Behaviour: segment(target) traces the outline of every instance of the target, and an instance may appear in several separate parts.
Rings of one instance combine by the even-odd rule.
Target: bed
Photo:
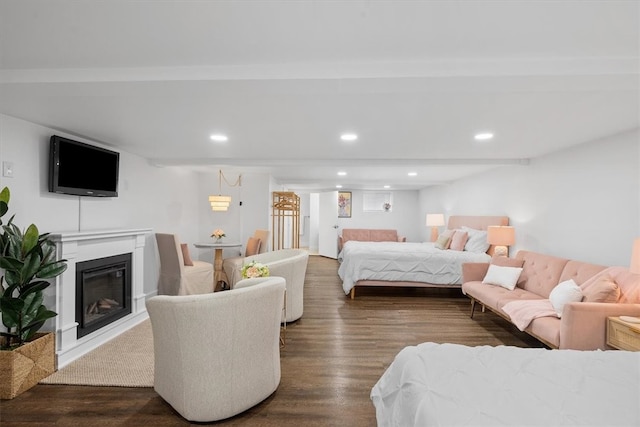
[[[338,274],[342,281],[345,294],[355,298],[355,287],[377,286],[428,287],[460,288],[462,281],[462,264],[468,262],[489,262],[494,247],[490,246],[486,253],[437,249],[432,242],[421,243],[375,242],[347,241],[337,257],[340,263]],[[447,228],[456,229],[467,227],[478,230],[486,230],[489,225],[509,225],[508,217],[502,216],[450,216]]]
[[[497,426],[502,425],[539,426],[640,426],[640,352],[555,350],[498,346],[469,347],[455,344],[439,344],[428,342],[402,350],[372,389],[370,396],[375,407],[378,426]]]

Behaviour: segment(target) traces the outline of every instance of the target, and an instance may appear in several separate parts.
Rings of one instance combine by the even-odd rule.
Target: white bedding
[[[469,347],[452,344],[425,343],[404,348],[372,389],[371,398],[376,409],[378,426],[553,426],[640,426],[640,352],[527,349],[514,347]]]
[[[347,241],[338,257],[340,264],[338,273],[343,282],[343,290],[347,295],[358,280],[406,281],[413,282],[421,282],[439,285],[449,285],[462,284],[462,263],[469,262],[489,262],[491,257],[485,253],[477,253],[465,251],[443,250],[435,248],[433,243],[365,242],[355,241]]]

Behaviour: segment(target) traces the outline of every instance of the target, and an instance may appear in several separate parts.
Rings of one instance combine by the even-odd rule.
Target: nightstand
[[[607,329],[606,344],[611,347],[621,350],[636,351],[640,351],[640,324],[636,323],[625,322],[618,317],[607,317]]]

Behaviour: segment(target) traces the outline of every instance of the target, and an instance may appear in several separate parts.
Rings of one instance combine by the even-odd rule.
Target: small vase
[[[221,237],[219,238],[215,238],[215,243],[222,243],[222,239],[224,238]]]

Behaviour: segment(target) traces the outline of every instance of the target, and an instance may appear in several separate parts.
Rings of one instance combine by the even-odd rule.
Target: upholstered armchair
[[[240,285],[238,289],[201,295],[175,296],[156,296],[148,299],[147,306],[153,330],[155,367],[154,390],[181,415],[189,421],[208,422],[224,419],[245,411],[265,399],[277,389],[281,377],[279,339],[285,289],[285,279],[272,276],[250,280],[249,286]]]
[[[237,257],[225,259],[223,263],[223,267],[229,281],[229,284],[233,290],[236,283],[242,279],[241,271],[243,266],[253,261],[264,264],[270,269],[270,275],[284,277],[286,281],[287,297],[286,316],[283,321],[290,322],[299,319],[303,313],[303,293],[305,277],[308,259],[308,252],[302,249],[283,249],[245,257]]]
[[[186,261],[178,236],[174,234],[155,233],[160,263],[160,271],[158,281],[158,295],[187,295],[207,293],[213,293],[214,270],[213,264],[202,261],[187,259]],[[188,249],[185,250],[188,256]]]

